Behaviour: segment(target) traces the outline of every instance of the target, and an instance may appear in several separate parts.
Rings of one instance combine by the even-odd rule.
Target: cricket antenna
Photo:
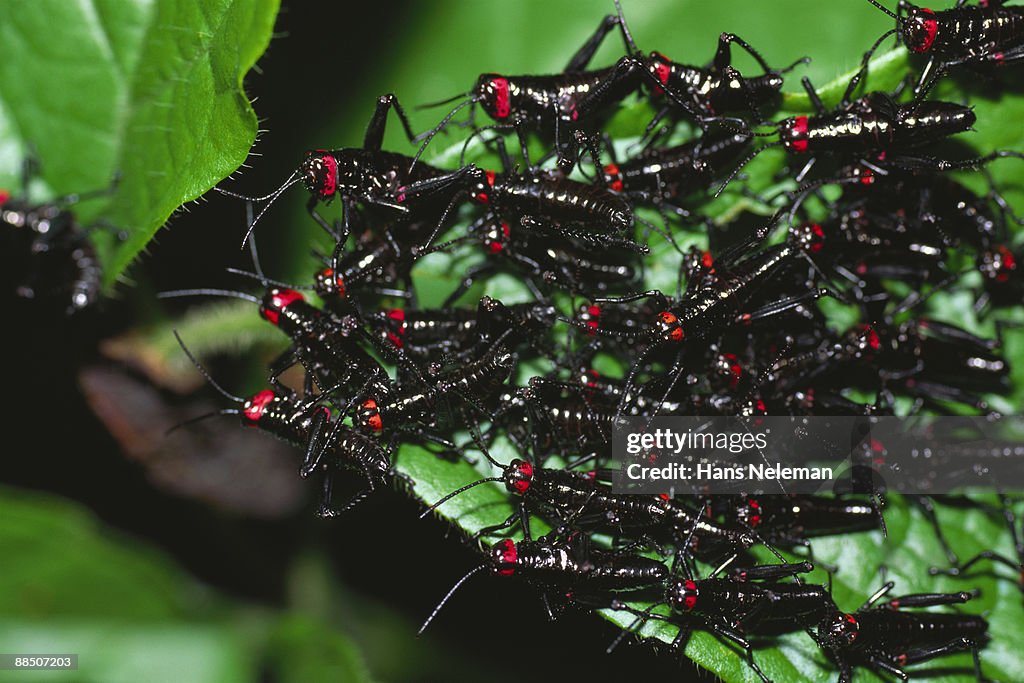
[[[470,571],[460,579],[455,584],[442,599],[438,605],[434,609],[417,632],[417,636],[421,635],[450,598],[462,584],[475,574],[486,568],[486,565],[480,565]]]
[[[251,259],[253,263],[254,271],[261,279],[265,279],[264,273],[259,256],[255,236],[251,235],[248,241]],[[247,225],[252,225],[255,221],[253,215],[253,202],[246,202],[246,217]]]
[[[235,409],[223,409],[223,410],[207,413],[178,423],[166,430],[164,434],[165,437],[180,429],[213,417],[229,415],[239,415],[242,411]]]
[[[277,190],[264,197],[258,198],[251,198],[233,194],[223,190],[217,189],[225,194],[256,202],[263,201],[267,202],[259,212],[254,219],[249,222],[241,246],[244,247],[253,231],[256,224],[274,203],[281,194],[292,186],[300,182],[302,178],[299,174],[300,169],[296,169]]]
[[[228,267],[225,272],[237,275],[260,282],[263,286],[271,285],[290,289],[306,291],[315,289],[310,285],[299,285],[273,279],[267,278],[259,274],[236,268]]]
[[[744,167],[748,164],[759,154],[766,149],[782,146],[783,142],[773,142],[760,146],[752,152],[738,165],[734,169],[714,193],[713,197],[717,198],[734,179]]]
[[[273,197],[280,192],[282,188],[286,186],[295,176],[298,171],[296,170],[285,182],[282,186],[276,189],[267,195],[260,197],[253,197],[237,193],[218,187],[212,188],[217,192],[224,195],[252,202],[256,202],[265,201]]]
[[[429,507],[420,515],[420,519],[424,518],[431,512],[452,498],[478,485],[488,482],[499,482],[503,481],[503,477],[488,477],[476,481],[466,485],[448,494],[438,501]]]
[[[258,304],[262,301],[255,296],[237,291],[206,288],[200,289],[195,289],[175,290],[160,292],[156,295],[158,299],[175,298],[189,296],[223,296],[240,299]]]
[[[424,134],[422,143],[412,161],[409,168],[410,173],[418,162],[426,148],[437,133],[444,129],[455,115],[464,108],[477,102],[477,98],[468,98],[457,105],[432,129]]]
[[[228,392],[216,382],[200,362],[195,357],[187,347],[176,329],[173,329],[173,333],[178,343],[184,352],[199,372],[203,375],[207,382],[217,390],[221,394],[230,400],[236,403],[244,403],[245,400]]]
[[[899,21],[900,17],[896,14],[887,8],[882,5],[876,0],[866,0],[877,8],[898,21]]]
[[[631,612],[635,617],[631,623],[622,629],[618,635],[609,645],[606,649],[606,654],[611,654],[622,641],[625,637],[634,632],[652,618],[658,618],[652,611],[657,607],[667,604],[664,600],[652,604],[646,609],[642,611],[635,611],[631,609],[625,604],[617,600],[613,600],[611,604],[611,609],[616,610],[622,610]]]
[[[446,99],[425,104],[419,105],[414,109],[418,110],[423,110],[449,104],[463,98],[468,98],[473,94],[471,90],[463,93],[458,94]]]

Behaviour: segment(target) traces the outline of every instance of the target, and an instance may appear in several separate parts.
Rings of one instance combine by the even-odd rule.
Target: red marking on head
[[[877,439],[872,438],[869,443],[869,446],[872,451],[876,453],[881,453],[885,451],[885,448],[883,443]]]
[[[10,193],[6,190],[0,189],[0,207],[8,201],[10,197]]]
[[[722,356],[732,376],[730,383],[734,388],[741,378],[743,373],[742,367],[739,363],[736,355],[731,353],[725,353]]]
[[[587,472],[585,474],[586,479],[590,480],[591,481],[595,481],[597,477],[595,469]]]
[[[367,413],[364,422],[371,430],[378,433],[382,431],[383,424],[376,400],[372,399],[368,399],[361,404],[361,409]]]
[[[330,198],[336,193],[338,186],[338,182],[337,161],[333,155],[329,154],[323,154],[321,159],[326,169],[326,174],[321,192],[322,198]]]
[[[1010,273],[1016,269],[1016,259],[1012,252],[1004,245],[999,245],[995,249],[999,256],[1001,261],[1001,265],[998,273],[996,277],[996,281],[1003,282],[1009,281]]]
[[[514,542],[510,538],[497,542],[494,547],[496,556],[504,564],[513,565],[498,570],[499,575],[511,575],[515,573],[515,566],[517,562],[517,548]]]
[[[1001,51],[993,53],[992,57],[996,64],[1001,66],[1005,64],[1005,54]]]
[[[501,225],[502,240],[494,239],[485,242],[485,246],[487,246],[491,253],[499,253],[504,249],[505,243],[510,237],[510,228],[508,222],[503,222]]]
[[[924,31],[923,35],[920,36],[920,42],[914,41],[912,45],[908,41],[908,49],[918,54],[926,52],[930,50],[936,38],[938,27],[938,21],[934,18],[924,18],[918,17],[913,20],[919,22]],[[927,8],[920,8],[920,12],[935,16],[934,11]]]
[[[710,251],[704,251],[701,258],[701,265],[706,269],[712,269],[714,264],[714,260]]]
[[[670,496],[665,493],[661,493],[663,494],[658,494],[658,496],[661,500],[665,501],[669,501],[670,500]]]
[[[650,54],[654,62],[655,74],[662,86],[667,85],[669,79],[671,74],[671,61],[665,55],[655,52]],[[655,87],[653,91],[655,95],[661,95],[664,91],[662,87]]]
[[[698,590],[694,581],[690,580],[686,580],[684,583],[684,607],[688,612],[695,608],[698,598]]]
[[[855,630],[850,634],[850,638],[851,642],[856,639],[859,634],[859,623],[855,617],[851,614],[846,614],[845,617],[846,622],[853,626]]]
[[[678,319],[676,315],[669,311],[663,311],[658,314],[657,319],[660,325],[667,328],[670,340],[674,342],[678,342],[682,340],[684,336],[682,328],[678,326]]]
[[[619,167],[615,164],[609,164],[604,167],[605,175],[609,188],[616,192],[622,192],[623,188],[622,176]]]
[[[266,409],[267,405],[271,403],[275,398],[275,393],[271,390],[262,390],[256,394],[244,404],[242,412],[243,416],[248,422],[250,427],[258,424]]]
[[[813,252],[818,252],[823,248],[824,244],[825,233],[822,227],[818,224],[814,223],[810,227],[812,233],[817,240],[810,245],[810,250]]]
[[[474,199],[481,204],[485,204],[489,203],[489,192],[482,190],[475,195],[474,194]],[[496,173],[487,169],[485,172],[486,183],[489,188],[493,188],[495,183]]]
[[[339,274],[335,275],[333,268],[327,267],[320,271],[317,279],[322,282],[330,283],[330,286],[333,287],[335,295],[340,298],[344,298],[347,292],[345,283],[343,277]]]
[[[864,329],[866,339],[871,349],[875,351],[879,350],[881,347],[881,341],[876,331],[871,326],[865,326]]]
[[[512,490],[520,494],[525,494],[531,486],[534,473],[534,469],[531,463],[517,459],[512,461],[506,479],[507,485],[510,485]]]
[[[925,43],[922,47],[921,51],[925,51],[929,50],[934,42],[937,32],[938,25],[936,19],[926,19],[925,24],[927,35]],[[933,10],[925,8],[921,10],[930,14],[934,14]]]
[[[762,520],[760,513],[761,507],[759,503],[756,499],[750,498],[747,501],[748,512],[747,510],[747,523],[752,528],[758,526]]]
[[[864,185],[872,185],[875,181],[875,175],[873,171],[868,168],[863,168],[860,173],[860,183]]]
[[[491,84],[495,92],[494,117],[500,119],[507,118],[510,114],[510,101],[509,84],[507,79],[502,77],[491,79]]]
[[[283,311],[289,306],[297,301],[304,301],[304,296],[295,290],[274,288],[266,294],[260,307],[260,315],[273,325],[277,326],[279,322],[280,314]]]
[[[658,63],[656,66],[656,70],[658,78],[662,85],[666,85],[669,79],[670,73],[670,65],[663,61]]]
[[[405,335],[407,330],[406,319],[406,315],[404,309],[392,309],[386,313],[386,317],[394,322],[398,323],[397,329],[388,330],[385,336],[393,345],[399,348],[403,348],[404,344],[403,336]]]
[[[790,150],[797,153],[803,153],[807,151],[808,147],[808,141],[806,136],[808,129],[808,116],[798,116],[791,119],[788,132],[793,136],[786,140],[784,144]]]

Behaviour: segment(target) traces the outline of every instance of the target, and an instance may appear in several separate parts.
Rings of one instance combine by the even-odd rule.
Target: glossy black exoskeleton
[[[480,104],[486,114],[496,122],[539,131],[554,138],[560,168],[566,172],[575,164],[580,132],[591,133],[610,107],[646,85],[654,99],[667,104],[652,123],[652,127],[668,112],[681,112],[704,127],[725,113],[740,111],[754,112],[759,118],[759,107],[770,103],[777,97],[782,85],[782,71],[771,69],[757,51],[733,33],[721,33],[714,59],[705,67],[675,63],[657,51],[646,55],[637,48],[626,26],[620,7],[618,16],[606,16],[595,33],[573,57],[562,74],[546,76],[512,76],[490,73],[481,75],[465,100],[452,111],[430,135],[442,129],[456,112],[466,106]],[[613,66],[595,70],[585,70],[603,40],[616,26],[622,32],[627,54]],[[731,64],[731,48],[735,43],[751,54],[764,70],[764,75],[744,78]]]
[[[98,300],[102,282],[102,269],[93,244],[69,207],[91,196],[106,194],[111,190],[103,190],[83,195],[67,195],[46,203],[33,203],[28,200],[28,179],[30,164],[26,161],[22,197],[15,197],[0,187],[0,235],[7,253],[18,256],[18,262],[7,265],[17,279],[16,290],[21,297],[54,302],[62,306],[69,315],[90,307]]]
[[[905,666],[965,650],[973,652],[978,680],[982,680],[977,650],[987,639],[988,622],[984,617],[958,613],[918,612],[904,611],[904,608],[960,604],[968,601],[977,594],[965,592],[908,595],[891,599],[882,605],[873,606],[894,587],[890,581],[873,595],[854,613],[846,613],[836,610],[829,613],[819,622],[816,638],[820,645],[840,667],[840,681],[850,682],[855,666],[865,666],[906,679]]]
[[[632,629],[651,619],[656,619],[677,625],[680,630],[670,646],[681,651],[694,630],[705,630],[746,650],[748,664],[763,681],[769,681],[754,659],[752,646],[745,635],[777,634],[810,628],[836,609],[827,591],[821,586],[799,582],[784,583],[779,580],[810,571],[814,567],[809,563],[766,565],[734,569],[729,577],[699,579],[674,577],[666,581],[662,600],[646,610],[641,611],[617,601],[611,606],[638,615]],[[672,610],[672,616],[657,615],[651,610],[659,604],[667,604]]]
[[[393,475],[390,453],[375,440],[357,432],[337,419],[332,422],[330,410],[321,403],[322,397],[302,399],[288,388],[281,386],[260,391],[246,399],[233,395],[218,384],[196,359],[175,331],[175,336],[182,349],[207,381],[222,395],[241,407],[217,412],[221,415],[238,414],[243,426],[259,428],[282,440],[305,449],[305,456],[300,472],[304,478],[319,469],[323,471],[323,492],[318,514],[324,517],[336,516],[353,506],[378,486],[390,481]],[[359,473],[365,477],[368,488],[352,497],[347,503],[337,507],[333,502],[334,476],[341,469]]]
[[[388,112],[393,108],[399,116],[407,136],[411,141],[414,136],[404,112],[393,93],[380,97],[360,148],[308,151],[300,165],[278,189],[260,200],[268,201],[249,225],[246,237],[269,208],[286,189],[301,182],[310,194],[307,209],[318,224],[342,244],[350,231],[351,214],[358,204],[376,211],[389,219],[390,226],[385,234],[396,251],[400,251],[394,232],[399,227],[424,221],[430,224],[439,220],[457,193],[464,191],[467,178],[479,172],[475,167],[469,166],[450,172],[414,162],[413,158],[398,153],[383,151],[382,146]],[[343,204],[343,223],[340,232],[318,213],[317,205],[332,202],[337,196]],[[221,193],[251,201],[255,199],[218,188]]]
[[[875,0],[867,1],[896,20],[896,28],[883,35],[878,41],[895,32],[912,53],[928,57],[928,62],[920,77],[917,88],[924,89],[950,67],[960,65],[978,66],[983,65],[1003,66],[1024,59],[1024,10],[1016,6],[1007,7],[1002,0],[980,0],[979,5],[968,5],[966,0],[957,0],[954,8],[937,11],[899,0],[895,14]]]
[[[563,539],[551,534],[536,540],[515,541],[506,539],[497,542],[487,552],[484,564],[470,571],[455,584],[430,614],[421,627],[419,633],[424,631],[455,591],[471,576],[485,570],[500,576],[515,576],[545,591],[544,596],[551,618],[555,617],[548,591],[553,591],[550,597],[562,603],[567,602],[591,606],[607,602],[661,583],[668,575],[668,569],[659,561],[637,555],[593,548],[587,535],[576,532]]]

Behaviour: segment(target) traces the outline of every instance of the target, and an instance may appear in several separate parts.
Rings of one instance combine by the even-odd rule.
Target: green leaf
[[[27,680],[42,683],[169,683],[246,683],[255,679],[257,675],[247,644],[240,635],[222,626],[177,622],[137,623],[99,618],[73,620],[61,618],[37,622],[0,619],[0,640],[8,652],[40,654],[79,654],[79,666],[77,671],[0,671],[0,683],[22,683]],[[88,590],[88,584],[79,584],[79,590]]]
[[[33,671],[31,679],[45,682],[112,683],[143,681],[155,683],[243,683],[258,679],[258,669],[265,663],[280,681],[336,680],[363,683],[371,680],[361,656],[349,638],[319,615],[275,611],[238,604],[202,585],[163,554],[112,531],[81,506],[53,497],[0,488],[0,547],[7,549],[0,578],[0,642],[7,653],[80,655],[78,671]],[[0,671],[0,683],[25,681],[25,672]],[[317,604],[296,605],[293,609],[311,611]]]
[[[309,681],[342,681],[354,683],[369,683],[373,680],[356,647],[347,637],[314,619],[301,615],[290,615],[278,623],[270,643],[271,665],[277,674],[275,679],[287,683],[303,683]]]
[[[121,179],[111,196],[81,205],[78,213],[84,225],[102,218],[102,225],[92,233],[103,263],[105,285],[110,288],[171,214],[181,205],[200,196],[244,163],[257,131],[257,119],[241,87],[242,79],[268,44],[279,0],[211,0],[201,3],[173,0],[94,0],[80,3],[4,0],[0,4],[0,136],[0,184],[16,184],[24,156],[37,156],[45,194],[52,196],[108,188],[117,173]],[[113,228],[127,235],[125,241],[116,240]]]
[[[166,559],[153,552],[131,547],[127,541],[107,539],[91,514],[58,499],[31,495],[0,487],[0,547],[11,549],[4,559],[4,571],[0,573],[0,614],[34,619],[67,618],[96,618],[147,621],[175,618],[204,606],[204,611],[214,606],[206,592],[185,575],[171,568]]]
[[[252,680],[250,649],[233,627],[218,621],[227,603],[174,566],[166,557],[125,538],[113,537],[92,515],[78,506],[58,499],[0,488],[0,547],[7,549],[0,580],[0,639],[6,652],[81,655],[78,672],[32,672],[33,680],[107,683],[145,680],[157,682],[185,680],[208,683],[228,683]],[[0,671],[0,681],[24,681],[24,673]]]

